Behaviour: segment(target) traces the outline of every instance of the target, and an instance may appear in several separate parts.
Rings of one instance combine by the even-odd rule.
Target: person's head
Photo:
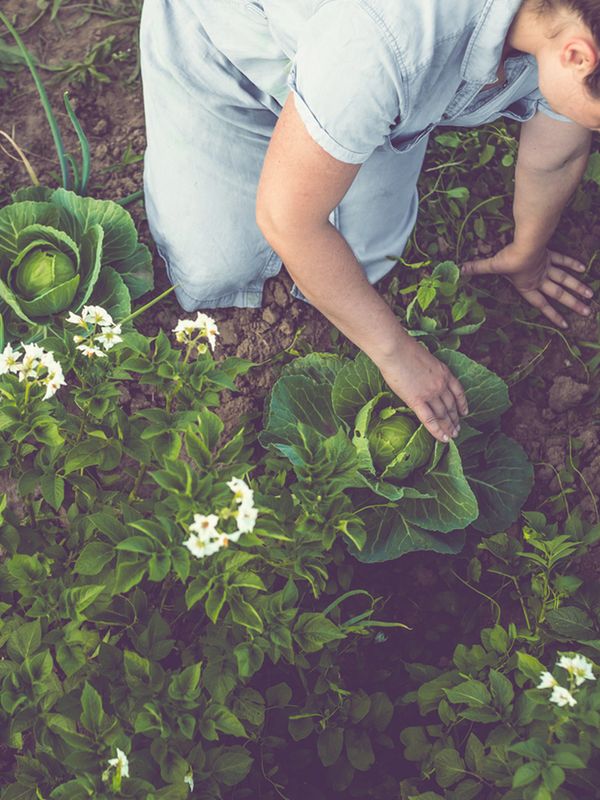
[[[600,129],[600,0],[525,0],[523,7],[524,15],[517,22],[511,41],[512,46],[534,54],[538,64],[540,90],[554,110],[590,129]]]

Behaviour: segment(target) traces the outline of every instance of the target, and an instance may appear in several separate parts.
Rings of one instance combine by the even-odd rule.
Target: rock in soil
[[[582,400],[589,392],[589,386],[578,382],[567,376],[559,376],[555,378],[549,393],[549,404],[551,409],[559,413],[563,412],[580,404]]]

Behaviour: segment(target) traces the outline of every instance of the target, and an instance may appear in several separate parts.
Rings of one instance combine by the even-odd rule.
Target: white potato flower
[[[561,707],[567,705],[572,706],[576,705],[577,701],[569,691],[569,690],[564,687],[556,685],[553,689],[552,693],[550,697],[550,701]]]
[[[189,538],[185,541],[183,543],[195,557],[200,558],[212,555],[220,549],[223,545],[220,539],[209,539],[201,537],[195,534],[190,534]]]
[[[540,674],[540,682],[537,688],[542,689],[553,688],[558,685],[558,682],[550,672],[545,671]]]
[[[43,399],[46,400],[53,396],[60,387],[66,385],[62,369],[59,364],[58,368],[53,371],[49,372],[48,376],[43,381],[46,385],[46,391]]]
[[[239,507],[237,513],[237,525],[240,532],[243,533],[251,532],[254,528],[258,513],[258,510],[253,506],[242,503]]]
[[[38,344],[23,344],[23,355],[19,370],[19,380],[21,381],[27,378],[36,376],[38,368],[41,362],[41,356],[43,356],[45,351]]]
[[[121,332],[120,324],[113,327],[102,327],[102,333],[95,336],[94,339],[103,345],[106,350],[108,350],[118,343],[122,341],[122,337],[119,335]]]
[[[194,522],[189,527],[190,531],[198,534],[199,536],[204,537],[216,536],[218,533],[216,526],[219,520],[218,516],[213,514],[208,515],[194,514]]]
[[[234,477],[226,484],[234,494],[234,499],[238,504],[245,503],[251,504],[253,501],[253,491],[241,478]]]
[[[86,344],[77,345],[77,349],[83,352],[85,356],[89,358],[96,357],[106,357],[106,353],[105,353],[98,348],[92,345]]]
[[[579,686],[586,680],[595,680],[592,663],[581,654],[577,654],[571,657],[566,655],[562,655],[557,664],[568,672],[569,675],[573,677],[577,686]]]
[[[127,756],[124,752],[117,747],[117,758],[108,759],[109,768],[102,774],[102,779],[107,780],[110,772],[110,768],[113,767],[120,773],[121,777],[129,777],[129,764]]]
[[[82,310],[82,320],[87,323],[97,324],[103,326],[111,326],[114,324],[111,316],[105,309],[100,306],[88,306],[84,306]]]
[[[172,332],[175,333],[177,342],[184,342],[189,340],[195,331],[200,331],[202,335],[207,337],[213,351],[216,343],[216,336],[219,332],[215,320],[209,316],[201,312],[197,312],[196,320],[189,319],[179,320]]]
[[[83,327],[87,327],[86,323],[80,315],[75,314],[70,310],[69,313],[65,320],[70,323],[79,325]]]
[[[32,377],[34,383],[39,383],[46,386],[46,391],[43,399],[47,399],[53,396],[60,387],[66,385],[61,364],[55,358],[53,353],[45,350],[35,343],[21,344],[23,352],[15,351],[9,343],[0,355],[0,375],[10,371],[18,375],[21,382]],[[42,376],[42,370],[46,370],[46,374]]]
[[[13,349],[10,343],[8,343],[0,355],[0,375],[5,374],[9,372],[16,373],[20,371],[21,367],[20,358],[21,360],[21,353]]]

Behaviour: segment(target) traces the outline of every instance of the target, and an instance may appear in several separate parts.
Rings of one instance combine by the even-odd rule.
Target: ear
[[[593,40],[586,37],[578,37],[570,39],[565,43],[561,52],[561,60],[562,66],[574,70],[582,80],[594,71],[600,63],[600,51]]]

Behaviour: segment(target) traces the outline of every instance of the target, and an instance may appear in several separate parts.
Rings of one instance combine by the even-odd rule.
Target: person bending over
[[[503,274],[523,297],[556,325],[567,326],[555,303],[586,316],[591,292],[576,276],[586,268],[571,256],[547,249],[561,213],[585,171],[593,131],[600,129],[600,0],[268,0],[144,0],[140,32],[141,60],[147,139],[144,170],[145,199],[149,228],[185,311],[231,306],[260,308],[265,280],[279,272],[283,262],[293,279],[292,295],[313,305],[376,363],[388,385],[413,411],[434,437],[444,442],[457,434],[467,406],[463,388],[447,367],[407,333],[373,285],[395,266],[389,255],[402,252],[415,223],[418,209],[417,183],[430,133],[439,125],[475,127],[504,116],[522,123],[515,179],[513,241],[490,258],[464,263],[463,275]]]

